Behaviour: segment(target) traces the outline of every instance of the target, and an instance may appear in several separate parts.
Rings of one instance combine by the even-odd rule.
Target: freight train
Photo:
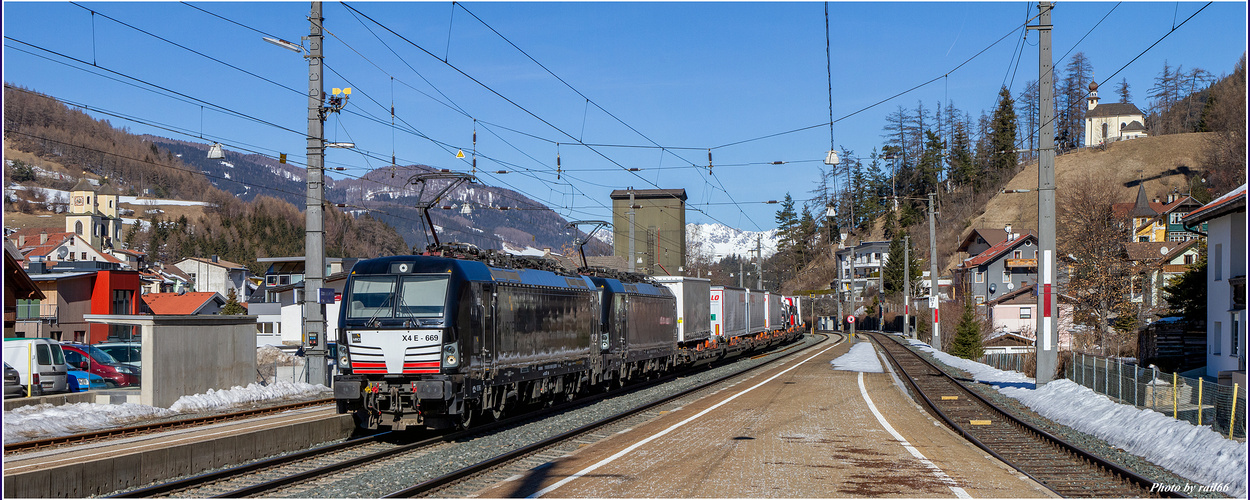
[[[606,391],[680,367],[693,367],[801,337],[799,299],[734,287],[710,286],[710,280],[676,276],[651,276],[587,267],[571,273],[546,260],[453,246],[427,250],[424,255],[396,256],[359,261],[352,269],[344,289],[339,318],[338,368],[333,384],[338,414],[353,414],[359,427],[368,429],[465,428],[479,417],[497,418],[543,404],[569,400],[592,390]]]

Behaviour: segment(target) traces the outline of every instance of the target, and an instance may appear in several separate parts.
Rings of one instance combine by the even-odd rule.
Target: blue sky
[[[484,183],[516,189],[572,219],[610,219],[608,192],[616,188],[685,188],[689,197],[688,222],[719,222],[746,230],[775,228],[773,199],[808,198],[830,144],[829,103],[824,3],[665,3],[520,3],[375,2],[347,4],[386,27],[357,16],[341,3],[326,2],[323,6],[326,30],[326,87],[354,87],[347,111],[326,121],[327,140],[354,143],[363,152],[330,149],[326,161],[353,176],[388,165],[393,152],[401,165],[415,163],[468,171],[468,160],[454,158],[459,148],[471,157],[476,119],[479,175]],[[106,117],[117,127],[186,140],[220,141],[235,150],[289,154],[293,163],[303,164],[307,66],[299,55],[261,41],[261,32],[296,42],[308,33],[309,2],[85,2],[4,2],[3,81],[92,108],[136,118]],[[1037,75],[1037,32],[1021,41],[1024,22],[1036,13],[1036,3],[830,2],[829,15],[834,127],[833,142],[864,156],[880,145],[885,115],[901,106],[934,108],[947,100],[974,117],[992,108],[999,86],[1008,85],[1014,96]],[[1165,63],[1227,75],[1246,49],[1246,2],[1143,2],[1060,2],[1052,14],[1055,65],[1062,69],[1065,54],[1084,52],[1092,63],[1104,99],[1115,99],[1112,84],[1126,78],[1138,107],[1148,106],[1147,93]],[[105,15],[242,69],[235,69],[120,24]],[[862,109],[934,78],[934,82],[870,109]],[[1199,13],[1143,55],[1143,51],[1200,9]],[[514,44],[568,84],[563,83],[510,44]],[[390,103],[394,102],[398,130],[390,126]],[[172,97],[149,83],[195,98]],[[267,123],[231,116],[223,107]],[[709,147],[713,156],[713,177],[706,168]],[[555,179],[557,149],[564,172]]]

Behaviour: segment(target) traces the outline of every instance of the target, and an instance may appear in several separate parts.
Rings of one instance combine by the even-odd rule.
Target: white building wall
[[[1245,309],[1233,310],[1232,289],[1228,281],[1230,277],[1246,275],[1246,212],[1239,212],[1210,220],[1208,224],[1207,323],[1207,376],[1218,377],[1220,372],[1238,370],[1240,366],[1239,359],[1244,359],[1247,344],[1246,339],[1247,331]]]

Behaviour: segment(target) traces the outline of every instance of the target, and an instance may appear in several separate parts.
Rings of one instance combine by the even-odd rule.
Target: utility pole
[[[934,192],[928,195],[930,262],[930,282],[929,305],[932,312],[932,346],[941,352],[942,346],[940,328],[940,305],[937,264],[937,251],[935,227],[935,221]]]
[[[855,316],[857,308],[856,299],[856,251],[856,245],[850,247],[850,277],[851,281],[850,286],[850,312],[849,316]],[[854,208],[855,198],[854,200],[855,192],[853,188],[853,180],[850,167],[848,170],[848,187],[850,187],[851,201],[849,212],[850,214],[850,223],[848,227],[848,235],[853,235],[855,227]],[[850,324],[850,336],[853,342],[856,330],[856,322],[852,321]],[[838,318],[839,322],[843,321],[843,318]]]
[[[739,257],[739,261],[740,267],[738,275],[739,279],[739,288],[744,288],[744,261]]]
[[[1051,20],[1052,2],[1043,1],[1038,4],[1040,17],[1038,25],[1027,27],[1039,31],[1039,59],[1040,121],[1038,186],[1039,244],[1041,255],[1039,270],[1041,288],[1038,298],[1037,308],[1041,313],[1041,323],[1035,343],[1036,360],[1036,385],[1042,385],[1052,380],[1057,366],[1057,304],[1054,298],[1056,232],[1055,207],[1054,141],[1053,74],[1051,47]]]
[[[323,286],[325,269],[324,258],[323,204],[324,194],[324,156],[325,152],[323,104],[324,100],[322,10],[321,2],[315,0],[311,5],[308,60],[309,68],[308,103],[307,171],[305,265],[303,308],[307,382],[311,384],[326,384],[326,324],[318,291]]]
[[[910,337],[909,311],[910,301],[910,246],[909,235],[905,235],[904,244],[904,294],[903,323],[902,332],[904,337]]]
[[[628,268],[629,272],[635,272],[635,213],[634,209],[635,205],[634,191],[631,186],[629,199],[630,207],[628,214],[629,221],[628,260]]]
[[[757,246],[756,251],[758,276],[757,277],[757,290],[763,290],[762,265],[762,258],[761,245],[762,235],[757,235]]]

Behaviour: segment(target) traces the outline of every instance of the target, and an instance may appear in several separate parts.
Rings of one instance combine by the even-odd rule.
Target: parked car
[[[25,390],[21,383],[21,378],[18,371],[5,362],[4,365],[4,398],[21,397],[25,395]]]
[[[30,393],[35,396],[68,392],[67,379],[68,369],[63,351],[59,342],[46,338],[10,338],[3,341],[3,360],[19,373],[19,381],[25,393],[26,385],[31,387]]]
[[[97,348],[107,353],[119,362],[132,367],[141,372],[141,343],[135,342],[106,342],[104,343],[92,344]]]
[[[62,346],[65,352],[65,359],[71,368],[86,370],[104,378],[106,383],[112,387],[123,387],[138,386],[141,380],[139,370],[122,364],[107,353],[92,345],[76,343],[63,343]]]
[[[70,392],[83,392],[89,390],[105,389],[109,387],[108,383],[99,375],[81,370],[70,370],[69,374],[71,378],[70,388]]]

